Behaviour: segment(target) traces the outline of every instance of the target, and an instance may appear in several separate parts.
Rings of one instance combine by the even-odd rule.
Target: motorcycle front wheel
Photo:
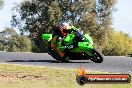
[[[93,58],[92,56],[91,61],[95,62],[96,63],[102,63],[104,58],[102,54],[100,53],[98,53],[100,52],[95,49],[92,49],[91,52],[93,54]]]

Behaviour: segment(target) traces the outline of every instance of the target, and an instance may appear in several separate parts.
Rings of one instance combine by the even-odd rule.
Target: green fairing
[[[84,52],[88,54],[89,56],[93,56],[92,55],[89,51],[94,48],[93,46],[93,42],[91,38],[88,34],[84,34],[84,37],[87,39],[83,42],[78,42],[78,47],[70,49],[69,52]],[[75,37],[74,33],[70,34],[68,34],[66,38],[65,36],[63,39],[64,44],[66,45],[70,45],[73,41],[73,40]],[[52,39],[52,34],[43,34],[42,37],[42,39],[49,41]],[[62,46],[62,42],[57,42],[57,48],[62,51],[65,49],[65,46]]]
[[[57,42],[57,48],[61,51],[65,50],[64,49],[64,46],[62,46],[62,42]]]
[[[72,34],[68,34],[66,38],[65,36],[64,40],[63,38],[65,45],[69,45],[73,42],[73,38],[76,36]]]
[[[83,35],[88,39],[86,41],[92,45],[93,45],[93,41],[91,37],[87,34]]]
[[[78,45],[79,48],[83,50],[89,50],[93,48],[93,47],[90,43],[86,42],[79,42]]]
[[[73,41],[74,35],[72,34],[68,34],[67,37],[63,38],[64,44],[66,45],[70,45]],[[57,48],[62,51],[63,51],[65,47],[63,45],[62,47],[62,42],[57,42]]]
[[[90,56],[91,56],[93,55],[89,52],[91,48],[92,50],[94,47],[93,46],[93,42],[91,38],[88,34],[83,35],[86,37],[86,42],[78,42],[78,47],[76,48],[70,49],[70,52],[85,52]],[[69,45],[72,43],[75,36],[76,35],[70,34],[65,38],[64,39],[64,44]],[[62,48],[65,48],[61,46],[61,51],[62,50],[64,50]],[[60,47],[59,46],[59,48],[60,48]]]
[[[42,34],[42,36],[41,36],[43,40],[50,41],[52,38],[52,34]]]

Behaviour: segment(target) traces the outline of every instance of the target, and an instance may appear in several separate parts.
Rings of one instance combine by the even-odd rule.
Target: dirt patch
[[[27,74],[14,74],[16,73],[12,74],[0,73],[0,81],[5,81],[3,80],[8,81],[21,80],[45,80],[47,79],[42,76],[33,75]]]

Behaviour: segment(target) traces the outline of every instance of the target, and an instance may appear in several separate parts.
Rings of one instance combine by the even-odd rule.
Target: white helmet
[[[67,23],[61,23],[60,26],[60,30],[62,28],[69,29],[70,27],[71,26]]]

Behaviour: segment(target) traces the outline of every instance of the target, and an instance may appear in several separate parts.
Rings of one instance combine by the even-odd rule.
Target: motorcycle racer
[[[61,23],[58,28],[57,26],[54,30],[52,37],[51,44],[51,48],[52,48],[59,53],[60,57],[63,58],[65,54],[64,49],[63,51],[64,47],[62,50],[62,44],[63,46],[62,42],[67,36],[70,32],[77,30],[77,28],[73,26],[71,26],[67,23]],[[61,44],[56,44],[59,43]]]
[[[54,28],[54,30],[52,34],[42,34],[42,38],[47,44],[48,54],[52,56],[55,59],[60,62],[69,62],[69,60],[89,60],[89,59],[94,62],[97,63],[102,63],[104,58],[103,57],[103,56],[99,51],[94,48],[94,46],[92,38],[86,33],[84,33],[73,26],[70,26],[66,24],[63,24],[59,26]]]

